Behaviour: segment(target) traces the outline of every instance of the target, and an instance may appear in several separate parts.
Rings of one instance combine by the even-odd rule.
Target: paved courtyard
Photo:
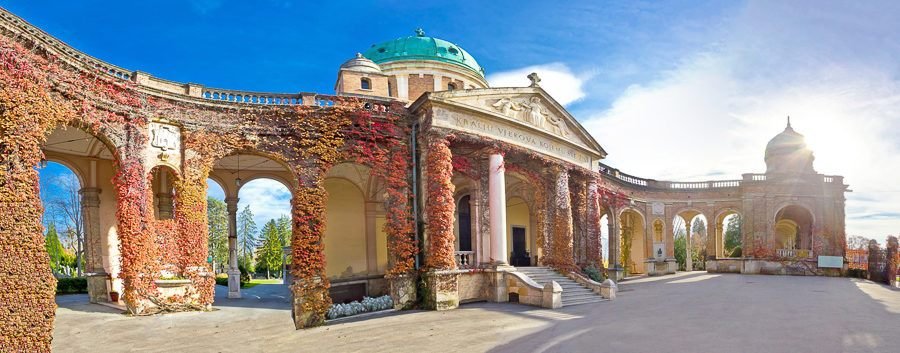
[[[56,352],[348,352],[358,351],[399,352],[451,351],[538,352],[900,352],[900,291],[866,281],[842,278],[759,276],[694,272],[622,282],[618,299],[611,302],[568,307],[553,311],[512,304],[475,303],[447,312],[413,311],[386,314],[355,320],[347,320],[308,330],[296,331],[292,329],[287,291],[280,285],[263,285],[244,291],[245,299],[227,300],[223,287],[217,287],[216,311],[207,313],[186,313],[147,317],[127,317],[110,308],[86,303],[86,296],[59,296],[53,345]]]

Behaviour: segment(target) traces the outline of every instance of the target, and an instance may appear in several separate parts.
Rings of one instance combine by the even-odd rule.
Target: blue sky
[[[577,117],[610,154],[607,162],[629,173],[656,179],[738,179],[741,173],[764,171],[763,152],[767,140],[783,129],[785,117],[791,114],[795,129],[804,134],[816,154],[816,168],[820,173],[845,175],[854,192],[847,195],[848,233],[879,237],[900,232],[900,187],[895,183],[900,170],[900,34],[900,3],[888,1],[847,2],[831,1],[668,1],[664,2],[428,1],[310,2],[288,1],[164,1],[145,2],[12,0],[1,5],[82,51],[117,65],[172,80],[223,88],[281,92],[332,92],[337,66],[377,42],[411,34],[416,27],[423,27],[427,34],[455,42],[471,53],[485,69],[493,86],[526,84],[525,74],[537,70],[544,79],[541,84]]]

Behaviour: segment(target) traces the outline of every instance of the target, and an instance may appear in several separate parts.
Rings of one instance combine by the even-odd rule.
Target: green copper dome
[[[440,39],[426,36],[421,29],[417,29],[415,36],[404,37],[374,45],[362,55],[378,64],[395,61],[412,60],[426,60],[443,62],[458,65],[473,71],[484,78],[484,70],[471,55],[456,44]]]

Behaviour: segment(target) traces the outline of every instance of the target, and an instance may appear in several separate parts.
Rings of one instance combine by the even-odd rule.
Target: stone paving
[[[86,304],[86,296],[59,296],[53,344],[56,352],[447,352],[456,351],[481,352],[900,352],[900,291],[866,281],[842,278],[763,276],[695,272],[632,280],[621,283],[619,297],[614,301],[573,306],[554,311],[512,304],[475,303],[447,312],[416,311],[396,312],[359,319],[345,320],[309,330],[293,331],[286,288],[278,285],[262,285],[244,291],[245,299],[227,300],[225,287],[217,287],[216,312],[186,313],[147,317],[127,317],[108,307]]]

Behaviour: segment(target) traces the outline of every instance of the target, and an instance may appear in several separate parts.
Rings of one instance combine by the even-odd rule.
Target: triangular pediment
[[[606,154],[602,148],[572,115],[540,87],[516,87],[512,88],[493,88],[435,92],[421,98],[425,100],[465,108],[504,119],[525,129],[540,133],[565,142],[579,146],[596,155],[600,158],[604,158]],[[413,106],[415,108],[421,102],[417,101]]]

